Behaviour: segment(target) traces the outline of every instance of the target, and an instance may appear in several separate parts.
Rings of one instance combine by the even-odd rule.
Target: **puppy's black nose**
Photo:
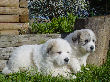
[[[90,49],[93,50],[94,48],[94,46],[91,46]]]
[[[69,61],[68,57],[63,60],[66,62],[68,62]]]

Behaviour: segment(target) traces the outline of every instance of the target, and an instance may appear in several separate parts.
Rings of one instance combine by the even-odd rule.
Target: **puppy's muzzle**
[[[69,59],[68,57],[63,60],[68,63]]]

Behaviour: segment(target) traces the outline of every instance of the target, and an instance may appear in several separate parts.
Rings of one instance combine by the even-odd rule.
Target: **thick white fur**
[[[51,72],[52,76],[54,76],[61,75],[65,77],[68,77],[69,72],[70,74],[70,69],[67,67],[69,66],[67,66],[70,61],[70,56],[71,56],[72,50],[69,43],[65,40],[61,39],[57,38],[59,39],[52,39],[43,44],[39,45],[24,45],[19,47],[14,51],[9,59],[9,60],[6,65],[7,66],[3,69],[2,73],[6,74],[13,73],[24,70],[29,70],[32,68],[30,67],[34,67],[38,69],[38,72],[41,72],[46,75],[46,74],[50,74]],[[63,59],[68,58],[69,60],[68,62],[63,61],[65,60]]]
[[[77,30],[72,33],[70,33],[66,38],[65,36],[65,40],[67,40],[70,44],[74,52],[75,50],[76,52],[76,54],[72,53],[74,54],[71,55],[78,59],[79,63],[77,61],[78,65],[82,66],[82,65],[86,66],[86,62],[87,58],[90,54],[90,53],[95,51],[95,43],[96,39],[95,35],[93,31],[89,29],[80,29],[82,30]],[[92,45],[94,48],[92,51],[90,48]],[[88,40],[89,41],[85,43],[86,38]],[[75,67],[74,64],[71,64],[72,67]],[[77,67],[75,68],[79,70],[80,68],[81,67],[77,68]]]

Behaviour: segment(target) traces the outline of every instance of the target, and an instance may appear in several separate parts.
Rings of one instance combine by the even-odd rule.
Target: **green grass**
[[[108,52],[107,59],[106,63],[103,65],[99,67],[94,66],[90,65],[87,65],[86,68],[84,67],[82,67],[82,72],[76,74],[77,78],[75,79],[67,79],[63,77],[59,76],[61,77],[51,77],[51,75],[45,76],[38,73],[34,75],[33,75],[29,73],[24,72],[20,73],[11,74],[7,76],[7,75],[0,74],[0,82],[109,82],[110,80],[110,49]],[[89,68],[89,70],[85,69],[87,68]]]

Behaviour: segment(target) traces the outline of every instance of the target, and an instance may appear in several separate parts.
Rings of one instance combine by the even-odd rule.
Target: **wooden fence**
[[[28,4],[26,0],[0,0],[0,33],[1,35],[8,34],[19,34],[19,31],[23,31],[24,29],[26,32],[29,26],[28,21],[29,23],[28,14],[28,7],[27,9]]]

